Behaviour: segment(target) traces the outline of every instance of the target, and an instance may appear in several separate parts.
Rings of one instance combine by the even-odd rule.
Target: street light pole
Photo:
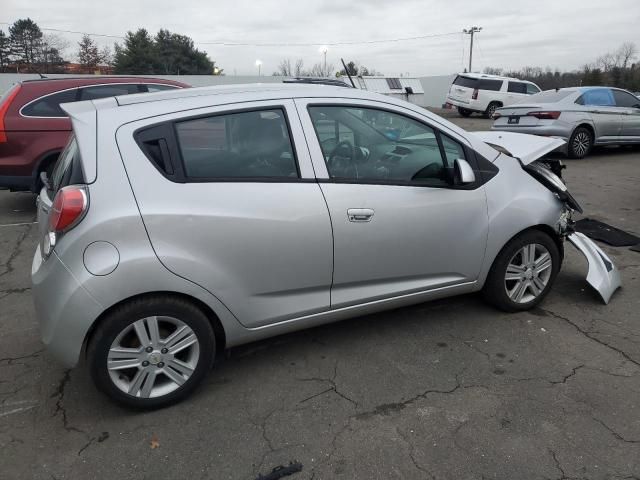
[[[327,46],[322,46],[319,48],[319,52],[323,54],[324,58],[323,67],[323,75],[328,77],[329,76],[327,70],[327,65],[326,61],[328,48]]]
[[[256,60],[255,64],[258,68],[258,76],[261,76],[261,66],[263,62],[260,60]]]
[[[463,33],[465,34],[469,34],[471,36],[470,43],[469,65],[468,72],[471,73],[472,69],[472,63],[473,47],[474,35],[475,33],[479,33],[482,29],[482,27],[478,27],[474,26],[468,29],[463,29]]]

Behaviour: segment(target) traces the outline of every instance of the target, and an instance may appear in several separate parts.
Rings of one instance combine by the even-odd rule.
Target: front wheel
[[[519,235],[508,242],[495,259],[483,288],[483,295],[487,301],[502,310],[510,312],[527,310],[539,304],[548,293],[556,277],[560,267],[561,257],[558,247],[553,239],[546,233],[534,230],[530,230]]]
[[[149,409],[163,407],[181,400],[190,394],[198,385],[210,369],[215,353],[214,333],[208,319],[201,310],[186,300],[168,296],[158,296],[138,299],[118,307],[107,315],[101,322],[91,340],[88,351],[89,363],[92,377],[98,389],[117,402],[133,408]]]

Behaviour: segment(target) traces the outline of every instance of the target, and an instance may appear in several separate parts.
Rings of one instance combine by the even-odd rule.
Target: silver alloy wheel
[[[538,243],[526,245],[516,252],[509,262],[506,270],[505,279],[505,289],[508,296],[513,302],[524,304],[532,301],[542,293],[547,285],[551,276],[552,270],[552,258],[550,253],[546,247]]]
[[[199,343],[196,335],[190,327],[176,318],[164,316],[154,316],[144,318],[132,323],[119,333],[108,350],[107,367],[111,380],[123,392],[134,397],[151,398],[166,395],[180,388],[193,374],[199,359]]]
[[[572,147],[575,153],[579,157],[583,157],[587,152],[590,146],[591,142],[591,137],[587,132],[583,131],[579,131],[574,137]]]

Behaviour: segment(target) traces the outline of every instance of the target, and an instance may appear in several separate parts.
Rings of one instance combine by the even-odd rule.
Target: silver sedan
[[[563,148],[570,158],[584,158],[595,145],[619,145],[640,143],[640,99],[623,89],[604,87],[577,87],[545,91],[528,98],[523,102],[496,110],[492,130],[506,131],[556,137],[563,139],[567,143]]]

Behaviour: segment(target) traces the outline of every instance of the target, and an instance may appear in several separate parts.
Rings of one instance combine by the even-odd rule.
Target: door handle
[[[374,214],[374,210],[367,208],[351,208],[347,210],[347,215],[350,222],[370,222]]]

